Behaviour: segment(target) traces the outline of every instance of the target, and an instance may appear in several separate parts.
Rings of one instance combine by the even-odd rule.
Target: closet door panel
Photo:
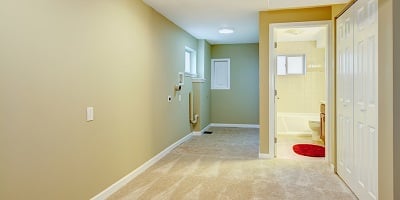
[[[337,143],[338,173],[356,194],[359,199],[366,200],[376,200],[378,196],[378,95],[378,54],[377,50],[378,44],[378,7],[377,0],[359,0],[339,18],[337,20],[337,133]]]
[[[338,125],[337,138],[338,152],[337,156],[338,162],[338,173],[348,184],[352,184],[352,179],[354,172],[354,150],[353,145],[354,141],[353,122],[353,91],[354,93],[353,84],[353,51],[354,53],[353,44],[353,26],[354,21],[351,13],[349,10],[341,16],[337,21],[338,28],[337,29],[337,61],[338,65],[337,70],[337,119]]]
[[[360,0],[354,6],[355,23],[354,32],[355,57],[354,64],[355,68],[354,79],[354,96],[355,100],[354,111],[354,119],[356,126],[361,128],[356,129],[354,146],[356,150],[355,158],[356,168],[360,169],[354,178],[356,184],[354,189],[361,199],[377,199],[378,193],[377,184],[378,178],[377,174],[378,154],[378,103],[377,93],[378,79],[377,73],[378,69],[377,48],[378,47],[377,0]]]

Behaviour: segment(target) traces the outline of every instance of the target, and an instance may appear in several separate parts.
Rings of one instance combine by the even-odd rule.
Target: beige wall
[[[191,89],[190,79],[185,81],[181,103],[175,96],[171,104],[167,102],[167,95],[174,95],[173,87],[177,82],[179,72],[184,70],[184,47],[188,46],[197,50],[197,40],[138,0],[122,0],[118,1],[98,0],[77,1],[63,0],[54,1],[46,0],[3,0],[0,4],[0,45],[0,199],[88,199],[97,194],[191,131],[188,121],[188,94]],[[85,122],[86,106],[94,106],[94,122]]]
[[[394,124],[393,136],[394,138],[394,152],[393,150],[394,156],[394,188],[400,188],[400,122],[400,107],[400,103],[399,105],[400,99],[400,56],[394,56],[394,70],[393,77],[394,83],[393,87],[394,97],[394,113],[394,122],[398,122]],[[392,6],[394,31],[393,35],[394,43],[394,50],[393,55],[400,55],[400,12],[398,12],[400,9],[400,1],[393,1],[393,8]],[[400,199],[400,190],[396,189],[394,192],[394,199]]]
[[[211,52],[212,59],[230,58],[230,90],[211,90],[211,123],[237,124],[259,124],[258,115],[259,110],[258,103],[259,98],[258,84],[259,86],[258,77],[258,44],[231,44],[227,45],[212,45]]]
[[[268,57],[269,53],[269,25],[275,23],[299,22],[310,21],[314,21],[331,20],[331,7],[329,6],[327,7],[312,8],[298,9],[282,10],[274,11],[266,11],[260,12],[259,17],[259,38],[260,36],[259,45],[259,62],[260,64],[259,69],[259,73],[260,109],[260,113],[259,117],[260,123],[260,153],[265,154],[269,154],[269,110],[268,106],[269,96],[269,61]]]
[[[379,18],[378,37],[378,100],[379,104],[378,131],[379,132],[378,139],[378,157],[379,199],[386,200],[394,199],[393,174],[394,169],[393,156],[393,127],[394,123],[393,118],[393,96],[393,82],[393,36],[393,0],[378,0],[379,11],[378,20]]]
[[[325,90],[326,85],[325,80],[325,48],[316,48],[316,41],[307,41],[303,42],[279,42],[275,51],[277,55],[306,55],[306,71],[305,75],[295,75],[277,76],[276,81],[276,88],[278,92],[279,99],[276,104],[277,112],[302,113],[320,113],[320,108],[321,100],[325,101]],[[318,68],[310,68],[310,65],[319,66]]]

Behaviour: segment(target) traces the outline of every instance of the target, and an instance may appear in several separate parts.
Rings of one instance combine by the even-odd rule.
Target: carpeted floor
[[[284,159],[280,158],[267,160],[258,158],[258,129],[230,128],[210,128],[214,133],[210,135],[194,136],[190,140],[179,146],[158,162],[109,198],[110,200],[119,199],[127,200],[136,199],[153,199],[157,200],[171,199],[176,200],[183,199],[210,200],[227,199],[254,200],[258,199],[285,200],[300,200],[304,199],[311,200],[344,200],[357,199],[340,179],[330,170],[328,165],[322,159],[308,160]]]

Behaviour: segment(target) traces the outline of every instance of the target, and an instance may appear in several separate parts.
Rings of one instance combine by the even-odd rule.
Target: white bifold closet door
[[[353,59],[354,55],[354,50],[353,46],[354,42],[354,22],[351,10],[346,11],[341,17],[337,19],[337,80],[336,89],[337,87],[337,165],[339,174],[347,183],[351,182],[351,177],[354,176],[354,134],[353,127],[354,111],[353,107],[354,103],[354,83],[353,79],[354,75],[354,63]]]
[[[337,169],[339,174],[361,200],[368,199],[378,199],[378,100],[377,96],[378,92],[378,54],[377,50],[378,46],[378,7],[377,0],[359,0],[341,16],[337,20],[337,133]]]

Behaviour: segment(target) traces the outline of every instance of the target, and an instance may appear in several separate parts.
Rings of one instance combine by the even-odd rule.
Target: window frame
[[[294,54],[292,55],[277,55],[276,58],[276,65],[275,63],[276,75],[278,76],[282,76],[299,75],[305,75],[306,73],[306,55],[304,54]],[[302,73],[289,73],[288,58],[290,58],[291,57],[302,57]],[[278,71],[278,57],[285,57],[285,74],[279,74]]]
[[[230,90],[230,58],[222,58],[218,59],[211,59],[211,89],[214,90]],[[227,62],[227,71],[226,75],[227,85],[224,87],[217,86],[216,81],[217,75],[216,77],[215,70],[215,62],[223,62],[221,61]]]
[[[196,77],[198,76],[197,71],[197,52],[193,49],[189,47],[185,46],[184,57],[184,67],[185,75],[188,76],[192,77]],[[187,69],[187,54],[191,55],[190,56],[190,61],[189,72]]]

